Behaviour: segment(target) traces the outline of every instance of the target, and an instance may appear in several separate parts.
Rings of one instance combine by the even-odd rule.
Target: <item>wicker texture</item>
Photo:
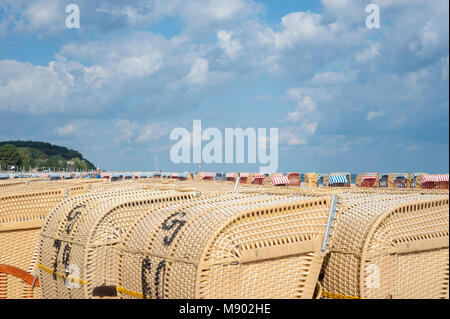
[[[114,277],[114,250],[120,240],[120,236],[127,231],[127,227],[131,226],[138,215],[154,207],[164,205],[172,201],[184,200],[193,198],[195,194],[189,193],[131,190],[122,190],[103,193],[94,193],[67,200],[54,209],[47,219],[41,231],[40,242],[39,261],[41,265],[39,275],[41,279],[42,294],[46,298],[86,298],[92,295],[92,288],[99,284],[94,278],[98,278],[95,266],[107,266],[108,276]],[[65,277],[69,275],[66,271],[68,266],[77,268],[76,276],[73,276],[82,287],[80,289],[71,287]]]
[[[231,194],[224,194],[225,198],[232,195],[231,200],[215,203],[203,202],[191,207],[170,206],[148,215],[134,227],[124,245],[120,257],[120,296],[126,298],[146,297],[157,298],[312,298],[324,255],[320,250],[329,210],[329,198],[310,200],[298,196],[242,195],[238,198]]]
[[[229,298],[312,298],[318,294],[326,298],[448,298],[449,265],[448,260],[448,189],[422,189],[419,174],[416,188],[317,187],[317,173],[305,174],[304,187],[294,186],[274,187],[269,184],[273,174],[260,185],[234,182],[161,178],[131,179],[111,182],[105,179],[81,179],[50,181],[39,179],[0,181],[0,263],[16,267],[32,275],[38,267],[40,285],[32,289],[29,282],[7,273],[0,272],[0,298],[97,298],[98,288],[113,287],[117,296],[102,296],[117,298]],[[325,229],[331,195],[338,195],[339,207],[325,255],[319,248]],[[366,288],[375,275],[380,276],[379,288]],[[75,265],[78,269],[65,270],[68,265]],[[78,283],[81,288],[67,287]]]
[[[329,297],[384,298],[448,298],[448,249],[449,217],[448,196],[431,195],[401,196],[389,198],[378,197],[344,204],[349,205],[335,229],[334,245],[324,264],[323,275],[323,289]]]

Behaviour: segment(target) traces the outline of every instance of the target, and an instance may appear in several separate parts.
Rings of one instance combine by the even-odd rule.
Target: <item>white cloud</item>
[[[131,121],[126,119],[117,120],[114,126],[114,130],[109,133],[114,136],[113,139],[114,142],[119,144],[124,143],[133,143],[152,142],[158,140],[163,136],[168,134],[169,130],[167,123],[160,124],[162,123],[155,122],[148,124],[141,124],[135,121]]]
[[[294,112],[288,113],[288,117],[287,118],[288,122],[293,123],[297,123],[302,120],[311,116],[315,116],[317,113],[317,109],[316,105],[309,96],[305,96],[302,100],[297,103],[297,106]]]
[[[307,143],[307,141],[305,137],[303,137],[299,136],[298,132],[294,131],[295,127],[287,127],[280,130],[279,137],[280,143],[290,146],[294,146],[303,145]]]
[[[293,47],[298,41],[325,41],[330,35],[331,31],[328,27],[321,24],[322,19],[322,15],[313,13],[295,12],[287,15],[282,18],[281,24],[283,27],[282,31],[274,34],[275,47],[280,50]]]
[[[177,8],[182,20],[186,23],[188,29],[194,31],[200,31],[204,32],[209,30],[213,30],[212,26],[222,26],[226,24],[230,25],[234,22],[241,20],[241,21],[258,13],[261,13],[261,5],[258,4],[250,0],[229,0],[225,1],[219,0],[193,0],[189,1],[179,1]]]
[[[293,112],[289,112],[285,120],[290,124],[280,130],[280,142],[289,146],[294,146],[306,144],[308,143],[308,138],[315,134],[317,129],[320,118],[320,114],[315,103],[310,96],[304,94],[301,88],[295,88],[287,91],[286,93],[289,99],[296,100],[297,106]]]
[[[383,116],[383,113],[381,112],[371,111],[369,112],[368,112],[367,116],[367,120],[373,120],[382,116]]]
[[[121,59],[118,63],[118,67],[121,73],[134,77],[142,77],[150,75],[158,71],[162,65],[163,53],[160,51],[155,51],[147,54],[135,56],[128,56]]]
[[[140,133],[136,140],[138,142],[144,142],[157,140],[168,133],[168,128],[166,127],[161,126],[159,123],[155,122],[145,126],[141,128]]]
[[[65,93],[71,82],[71,78],[62,70],[59,69],[52,63],[47,66],[37,66],[27,63],[23,63],[11,60],[0,60],[0,68],[2,71],[0,74],[0,110],[6,110],[15,112],[44,113],[53,110],[59,111],[63,109],[65,104],[66,98]]]
[[[132,142],[132,138],[136,135],[138,128],[139,130],[139,126],[137,123],[129,121],[130,120],[121,120],[123,119],[116,121],[115,127],[116,131],[115,132],[116,136],[113,141],[117,143],[125,142],[130,143]]]
[[[95,122],[94,123],[84,120],[73,120],[68,123],[64,125],[56,127],[51,131],[59,137],[69,140],[75,140],[79,141],[82,140],[86,141],[86,138],[92,136],[96,130],[95,131],[95,126],[99,123]]]
[[[311,81],[311,83],[316,84],[333,84],[342,83],[348,81],[352,77],[348,75],[343,73],[336,72],[332,72],[328,71],[328,72],[319,73],[315,74],[314,78]]]
[[[361,63],[366,63],[370,62],[376,57],[380,55],[379,51],[381,47],[380,43],[376,42],[372,43],[365,49],[363,51],[356,54],[355,57],[356,62]]]
[[[196,59],[194,63],[191,67],[189,74],[185,77],[185,81],[190,84],[201,84],[205,82],[206,82],[208,75],[209,63],[206,59],[202,58],[198,58],[200,59]]]
[[[37,33],[39,38],[47,35],[54,34],[65,30],[65,9],[62,2],[51,0],[43,0],[39,1],[26,3],[30,6],[25,7],[22,15],[22,19],[16,22],[15,28],[20,32],[28,32]]]
[[[56,128],[55,131],[58,135],[64,136],[68,136],[74,134],[78,128],[73,124],[70,123],[63,126],[59,127]]]
[[[241,51],[242,47],[239,41],[240,40],[233,40],[232,37],[233,33],[222,30],[220,30],[217,34],[218,40],[219,40],[218,44],[221,49],[233,60],[234,60],[240,51]]]

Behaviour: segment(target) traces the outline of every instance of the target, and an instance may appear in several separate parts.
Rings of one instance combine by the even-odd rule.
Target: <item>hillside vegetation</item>
[[[69,169],[80,170],[88,170],[95,169],[94,165],[83,157],[83,155],[77,151],[65,147],[43,142],[25,141],[7,141],[3,142],[0,142],[0,162],[1,170],[5,170],[7,165],[13,165],[19,168],[19,170],[31,170],[35,169],[42,170],[46,169],[59,170],[65,170]]]

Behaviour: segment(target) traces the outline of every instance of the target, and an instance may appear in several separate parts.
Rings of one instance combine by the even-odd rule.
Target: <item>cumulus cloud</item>
[[[355,57],[356,62],[361,63],[366,63],[371,61],[376,57],[380,55],[380,50],[381,46],[379,43],[375,42],[376,43],[370,43],[370,45],[361,52],[358,52]]]
[[[191,67],[189,73],[185,78],[185,80],[187,83],[195,85],[196,84],[200,84],[205,83],[207,79],[209,66],[209,62],[206,59],[202,58],[198,58],[200,59],[196,59],[194,63]]]
[[[38,113],[44,113],[53,110],[59,111],[63,109],[66,101],[65,90],[71,85],[72,79],[70,75],[53,62],[46,66],[35,66],[29,63],[23,63],[12,60],[0,60],[0,68],[2,71],[0,74],[0,110],[17,112]]]
[[[122,59],[120,61],[118,64],[118,68],[120,69],[123,74],[130,76],[142,77],[147,76],[159,70],[162,63],[163,53],[160,51],[150,53],[138,56],[129,56]]]
[[[232,40],[232,37],[233,33],[222,30],[217,33],[219,47],[225,52],[227,56],[231,58],[233,60],[238,54],[242,47],[239,41],[237,40]]]
[[[157,140],[168,133],[169,131],[167,127],[164,127],[160,125],[161,124],[155,122],[145,126],[141,128],[141,130],[140,134],[135,141],[140,142],[144,142]]]
[[[281,23],[283,30],[280,32],[274,34],[275,47],[280,50],[293,47],[297,42],[304,41],[317,41],[320,37],[322,41],[329,38],[331,31],[329,27],[321,24],[322,19],[322,15],[318,14],[301,12],[294,12],[283,17]]]
[[[116,121],[115,126],[114,125],[115,130],[110,133],[114,136],[114,142],[119,144],[124,143],[130,144],[131,143],[136,143],[151,142],[155,141],[159,139],[163,136],[169,134],[169,127],[167,123],[163,125],[157,122],[146,124],[145,123],[141,124],[135,121],[131,121],[126,119],[121,119]]]
[[[297,101],[297,105],[294,111],[288,113],[285,119],[288,125],[281,128],[280,133],[280,142],[289,146],[296,146],[306,144],[308,143],[308,138],[316,133],[316,132],[320,118],[320,114],[316,104],[309,95],[304,95],[304,91],[300,88],[289,89],[286,93],[288,98],[288,99]]]
[[[136,136],[137,131],[139,128],[139,124],[125,119],[121,119],[116,122],[115,127],[117,133],[115,139],[114,137],[114,142],[118,143],[125,142],[130,143],[132,142],[132,138]]]
[[[288,113],[288,117],[287,118],[288,122],[293,123],[297,123],[302,120],[306,118],[317,114],[317,109],[316,105],[309,96],[305,96],[302,100],[297,103],[297,106],[294,112],[292,112]]]

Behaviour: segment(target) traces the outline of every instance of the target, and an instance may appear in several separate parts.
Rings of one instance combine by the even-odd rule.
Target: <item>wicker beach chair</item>
[[[306,173],[304,177],[304,182],[305,186],[317,188],[318,186],[318,177],[319,175],[315,173],[311,172],[310,173]]]
[[[342,217],[335,228],[333,247],[324,264],[322,277],[323,297],[339,299],[362,298],[449,298],[449,252],[448,248],[449,232],[449,204],[448,197],[440,195],[419,195],[414,196],[371,199],[352,203],[343,213]]]
[[[406,173],[393,173],[389,175],[388,180],[388,188],[407,188],[408,182],[408,174]]]
[[[289,181],[289,185],[292,186],[300,186],[301,182],[300,173],[298,172],[289,172],[291,173],[287,173],[287,176]]]
[[[30,280],[36,269],[37,246],[40,229],[43,223],[45,218],[52,208],[64,198],[78,193],[79,189],[75,186],[75,192],[72,192],[68,189],[51,190],[43,192],[36,192],[13,195],[7,195],[0,198],[0,265],[2,265],[0,272],[0,298],[16,299],[29,298],[41,298],[39,284]]]
[[[447,174],[424,174],[416,177],[416,184],[418,188],[425,189],[449,189],[449,175]]]
[[[66,200],[53,210],[46,220],[40,235],[39,256],[39,275],[42,293],[45,298],[91,298],[96,295],[95,288],[110,283],[102,281],[105,277],[112,278],[117,274],[115,252],[122,236],[133,224],[139,215],[156,207],[167,205],[172,202],[193,199],[195,194],[186,192],[125,190],[101,193],[95,193]],[[99,267],[103,269],[104,275],[100,276],[96,271]]]
[[[254,173],[256,174],[252,174],[251,179],[251,184],[254,185],[262,185],[264,182],[265,178],[266,178],[264,174],[258,174]]]
[[[356,187],[360,187],[373,188],[378,187],[378,174],[376,173],[365,173],[363,174],[359,174],[356,176],[356,180],[355,183]]]
[[[281,173],[276,173],[278,174],[274,174],[271,178],[271,185],[274,186],[286,186],[290,184],[289,178]]]
[[[328,187],[350,187],[351,183],[351,177],[350,173],[331,173],[333,174],[328,174],[324,177],[323,186]]]
[[[243,172],[239,173],[239,178],[240,176],[239,183],[242,184],[246,184],[250,183],[251,178],[250,173],[244,173],[246,172],[242,173]]]
[[[235,182],[238,176],[239,176],[238,173],[230,172],[228,173],[226,173],[226,181],[233,182]]]
[[[314,199],[307,199],[297,196],[278,198],[271,195],[258,195],[254,194],[243,199],[217,203],[204,203],[186,208],[169,206],[155,212],[151,212],[135,225],[126,238],[119,259],[119,286],[117,290],[122,298],[261,298],[312,298],[329,238],[326,234],[330,226],[330,197],[318,197]]]

